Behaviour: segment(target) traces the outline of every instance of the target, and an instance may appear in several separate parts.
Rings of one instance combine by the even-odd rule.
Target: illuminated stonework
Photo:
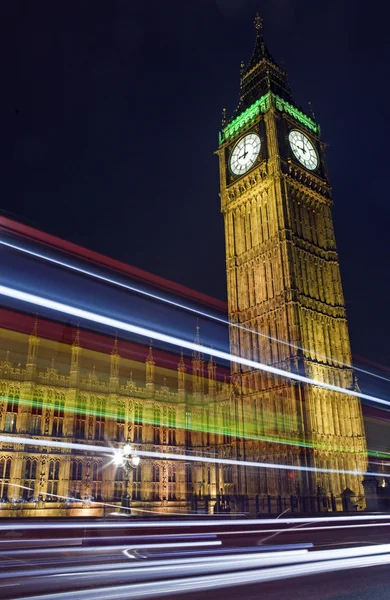
[[[319,126],[295,107],[285,72],[276,65],[265,45],[261,28],[257,32],[256,46],[248,66],[242,69],[240,103],[230,122],[224,119],[219,149],[221,202],[225,231],[229,319],[254,332],[230,328],[231,353],[354,390],[357,386],[352,367],[349,337],[331,210],[331,192],[327,176],[323,141],[319,137]],[[236,414],[240,416],[239,432],[243,440],[233,443],[235,455],[250,460],[363,472],[367,464],[365,435],[360,401],[356,398],[270,376],[233,364],[232,373],[236,395]],[[304,489],[309,493],[324,492],[338,494],[348,487],[358,494],[362,493],[361,476],[317,473],[299,476],[285,471],[265,470],[260,473],[241,473],[241,485],[252,498],[255,494],[293,494]],[[230,155],[244,130],[261,136],[261,151],[258,160],[247,173],[237,177],[229,168]],[[289,143],[289,133],[293,130],[301,131],[318,154],[318,165],[311,161],[312,170],[308,171],[296,158]],[[250,423],[252,435],[304,440],[311,448],[301,449],[245,438]],[[261,97],[253,102],[256,90],[262,90]],[[307,149],[302,147],[301,154],[306,158]],[[280,344],[278,339],[298,347]]]
[[[219,433],[225,414],[231,414],[232,392],[230,384],[217,381],[216,366],[212,359],[205,364],[202,355],[195,354],[188,369],[182,357],[178,359],[177,372],[157,367],[150,347],[144,364],[120,357],[120,348],[115,340],[110,356],[82,348],[82,334],[77,332],[72,346],[39,338],[37,322],[31,336],[0,329],[1,345],[10,349],[5,360],[0,361],[0,432],[13,436],[30,437],[48,441],[48,448],[39,448],[31,441],[30,447],[0,442],[0,499],[45,500],[45,510],[52,505],[55,514],[60,515],[66,498],[76,498],[88,504],[92,501],[121,502],[125,477],[105,455],[99,456],[80,451],[56,450],[50,447],[50,440],[120,447],[129,439],[135,450],[175,453],[197,452],[230,454],[230,422],[223,433]],[[155,460],[143,458],[132,476],[131,493],[133,504],[139,509],[171,511],[189,509],[194,495],[203,506],[206,498],[214,499],[221,489],[225,495],[233,492],[231,466],[217,468],[213,465],[193,463],[190,468],[182,461]],[[61,505],[53,503],[57,495],[62,496]],[[27,362],[20,356],[24,349]]]

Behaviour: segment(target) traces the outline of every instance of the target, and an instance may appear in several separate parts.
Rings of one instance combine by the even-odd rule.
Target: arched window
[[[95,440],[104,440],[105,428],[105,403],[103,399],[98,399],[96,403],[96,407],[95,430]]]
[[[224,407],[222,410],[222,415],[223,437],[223,443],[226,444],[230,442],[230,411],[229,407]]]
[[[7,410],[6,414],[4,427],[4,431],[8,433],[15,433],[16,429],[17,415],[19,407],[19,394],[14,390],[10,390],[7,405]]]
[[[78,461],[73,461],[72,464],[72,480],[78,481],[82,480],[82,462]]]
[[[116,436],[116,441],[121,442],[125,440],[124,432],[125,424],[125,411],[124,407],[120,406],[117,409],[117,415]]]
[[[92,472],[93,477],[93,481],[102,481],[102,465],[99,463],[93,463]]]
[[[154,443],[159,445],[161,442],[160,430],[161,420],[161,412],[159,407],[154,407],[153,416],[153,425]]]
[[[25,477],[23,477],[27,480],[32,480],[36,479],[37,465],[37,460],[31,459],[27,459],[25,465]]]
[[[133,471],[132,492],[132,499],[135,500],[141,500],[142,482],[142,470],[141,466],[139,466]]]
[[[115,474],[115,481],[124,481],[125,477],[124,470],[120,467],[116,469]]]
[[[160,468],[158,465],[154,464],[152,470],[152,481],[155,482],[160,482]]]
[[[11,466],[11,458],[7,458],[3,457],[5,458],[0,459],[0,479],[6,479],[10,478]]]
[[[171,483],[176,482],[176,470],[174,466],[173,465],[169,465],[168,470],[168,482]]]
[[[53,416],[53,421],[52,436],[62,436],[63,434],[64,408],[65,403],[64,398],[60,397],[56,397],[54,405]]]
[[[41,435],[42,407],[42,402],[43,402],[42,398],[34,395],[33,401],[31,409],[31,413],[29,425],[29,433],[35,435]]]
[[[168,444],[171,445],[175,445],[176,443],[176,413],[174,409],[169,409],[168,414]]]
[[[74,436],[78,439],[85,439],[86,429],[86,403],[85,399],[79,399],[76,404],[75,427]]]
[[[136,405],[134,409],[134,442],[137,443],[141,443],[142,441],[142,431],[143,413],[143,409],[141,405]]]
[[[59,471],[60,465],[59,461],[51,460],[49,464],[47,494],[50,497],[47,499],[55,501],[57,499],[59,479]]]

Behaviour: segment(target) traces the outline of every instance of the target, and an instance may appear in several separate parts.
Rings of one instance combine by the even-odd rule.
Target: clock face
[[[244,137],[237,143],[232,152],[230,159],[230,168],[233,174],[237,175],[241,175],[248,171],[252,167],[260,153],[261,143],[260,137],[254,133],[250,133]]]
[[[292,151],[295,156],[298,160],[302,164],[309,170],[315,170],[318,166],[318,157],[315,149],[310,139],[300,132],[301,131],[293,130],[289,133],[289,140]]]

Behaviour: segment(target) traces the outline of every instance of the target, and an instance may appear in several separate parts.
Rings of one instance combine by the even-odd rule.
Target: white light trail
[[[120,574],[123,582],[121,585],[109,585],[113,580],[108,579],[100,584],[105,586],[88,589],[45,593],[34,596],[34,600],[102,600],[115,598],[127,600],[151,597],[170,596],[177,593],[203,592],[211,589],[240,587],[242,594],[242,586],[257,583],[337,571],[390,564],[390,555],[387,545],[335,550],[328,550],[302,554],[284,553],[284,556],[255,557],[251,555],[246,558],[231,555],[223,557],[224,565],[208,557],[208,562],[192,559],[180,559],[177,563],[164,566],[153,563],[141,569],[111,569],[94,574],[103,577]],[[176,568],[179,577],[162,580],[158,573]],[[56,573],[54,576],[82,577],[91,575],[87,571],[67,574]],[[143,577],[146,581],[133,583],[133,577]],[[124,582],[125,575],[130,576],[130,583]],[[217,573],[206,573],[213,568]]]
[[[175,307],[208,319],[254,334],[298,350],[311,354],[312,351],[300,346],[274,337],[229,321],[220,317],[157,295],[124,283],[119,281],[82,268],[67,262],[52,258],[48,256],[0,239],[0,244],[4,246],[68,269],[113,285]],[[352,368],[356,371],[366,374],[385,381],[390,382],[390,379],[380,375],[335,359],[321,354],[315,353],[316,359],[322,359],[329,360],[338,365]]]
[[[364,521],[370,522],[377,521],[386,521],[390,522],[390,514],[358,514],[349,516],[343,515],[337,516],[305,517],[246,519],[238,519],[198,520],[174,520],[169,522],[165,520],[149,522],[132,521],[131,525],[132,529],[156,529],[167,528],[167,523],[170,529],[181,528],[197,528],[226,526],[229,528],[236,525],[241,526],[258,526],[271,525],[278,526],[281,524],[293,524],[302,525],[312,523],[319,525],[322,523],[358,523]],[[56,530],[69,529],[93,529],[97,528],[106,529],[120,529],[126,527],[126,523],[122,522],[94,522],[89,521],[65,522],[55,523],[45,522],[45,529],[52,529]],[[0,531],[13,530],[42,530],[42,523],[35,523],[14,521],[10,523],[0,523]]]
[[[121,330],[150,339],[154,339],[169,344],[194,351],[203,353],[229,362],[233,362],[256,369],[270,373],[274,375],[312,385],[347,395],[356,397],[384,405],[390,406],[390,402],[364,393],[316,380],[248,359],[185,340],[112,318],[35,295],[1,285],[0,286],[0,295],[76,317],[111,327],[116,330]]]
[[[327,469],[327,468],[292,465],[288,465],[230,459],[217,458],[162,452],[157,452],[137,450],[137,455],[160,460],[176,460],[217,464],[233,465],[258,468],[266,468],[282,470],[312,472],[321,473],[339,473],[339,474],[379,476],[383,478],[390,478],[390,474],[370,472],[364,472],[357,470]],[[33,438],[16,437],[0,434],[0,442],[24,444],[28,444],[31,446],[40,446],[58,448],[64,448],[95,452],[114,453],[116,449],[112,448],[85,444],[53,441],[49,439],[41,440]]]
[[[187,542],[161,543],[157,544],[136,544],[132,546],[128,546],[122,553],[128,558],[133,559],[135,558],[130,553],[137,550],[164,549],[169,549],[190,548],[194,547],[217,546],[221,546],[222,542],[219,540],[215,540],[217,541]]]

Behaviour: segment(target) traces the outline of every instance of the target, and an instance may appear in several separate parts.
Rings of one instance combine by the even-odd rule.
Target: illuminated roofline
[[[259,113],[265,113],[273,104],[279,111],[284,112],[289,114],[306,127],[320,136],[320,126],[309,117],[290,104],[286,101],[275,94],[269,92],[257,100],[223,129],[219,136],[219,140],[220,144],[231,138],[242,130],[246,126],[252,122]]]

